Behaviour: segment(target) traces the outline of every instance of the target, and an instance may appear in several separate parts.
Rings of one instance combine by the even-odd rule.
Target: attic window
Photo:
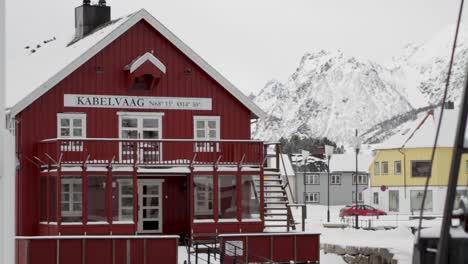
[[[154,86],[155,80],[154,76],[150,74],[145,74],[135,77],[133,83],[131,87],[132,90],[141,91],[148,91]]]

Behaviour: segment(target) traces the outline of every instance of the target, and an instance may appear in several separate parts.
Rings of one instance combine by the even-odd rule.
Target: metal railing
[[[217,161],[221,164],[226,163],[261,166],[263,161],[263,142],[254,140],[228,140],[202,141],[186,139],[125,139],[103,138],[75,138],[59,139],[56,138],[43,140],[38,143],[36,158],[40,160],[44,163],[56,163],[56,161],[61,160],[61,164],[81,164],[85,162],[88,164],[108,164],[110,161],[117,165],[179,165],[202,164],[211,164]]]

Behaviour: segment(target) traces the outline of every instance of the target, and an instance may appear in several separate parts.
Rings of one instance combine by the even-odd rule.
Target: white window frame
[[[61,198],[60,196],[61,202],[61,207],[64,201],[62,198],[63,194],[68,194],[69,196],[69,200],[67,201],[69,208],[70,209],[65,211],[61,208],[61,215],[64,217],[80,217],[82,216],[83,204],[83,189],[82,180],[79,178],[62,178],[61,181]],[[81,199],[78,203],[81,203],[81,210],[74,210],[74,206],[73,205],[78,202],[75,202],[73,196],[77,193],[81,194],[80,195]],[[74,184],[81,184],[82,188],[79,192],[75,191],[73,187]],[[62,187],[65,185],[69,185],[69,192],[64,192],[64,188]]]
[[[220,116],[193,116],[193,136],[194,140],[198,141],[220,141],[220,130],[221,126],[220,121]],[[194,150],[196,152],[219,152],[219,143],[214,144],[212,143],[195,143]],[[208,122],[211,121],[216,121],[216,138],[209,138],[209,131]],[[197,122],[201,121],[204,122],[204,127],[205,137],[201,138],[197,137]]]
[[[377,192],[373,192],[373,194],[372,201],[374,205],[379,205],[379,193]]]
[[[134,210],[133,205],[133,201],[131,206],[123,206],[123,199],[126,198],[132,198],[132,202],[134,198],[133,192],[133,190],[131,195],[129,194],[123,194],[122,190],[123,186],[132,186],[132,190],[133,188],[133,181],[129,179],[121,180],[123,179],[117,179],[117,180],[119,187],[118,194],[119,192],[118,212],[118,220],[115,222],[124,221],[129,221],[133,222],[134,218],[133,218],[135,213]],[[132,214],[132,218],[130,219],[124,219],[124,216],[122,212],[124,210],[129,210],[127,209],[131,209],[133,213]]]
[[[378,162],[374,162],[374,175],[380,175],[380,163]]]
[[[86,132],[87,128],[86,124],[87,118],[86,113],[57,113],[57,139],[80,138],[86,138]],[[69,142],[68,144],[61,144],[60,147],[62,151],[83,151],[83,146],[82,142],[78,145],[73,142]],[[82,123],[82,127],[73,127],[73,119],[80,119]],[[61,136],[61,128],[66,128],[70,130],[70,136]],[[81,136],[73,136],[73,128],[80,128],[82,131]],[[68,119],[70,126],[68,127],[62,127],[61,122],[64,119]]]
[[[320,175],[317,173],[313,173],[309,174],[305,174],[305,179],[304,177],[305,185],[319,185],[320,183]]]
[[[397,161],[395,161],[394,164],[394,174],[397,175],[401,175],[401,169],[402,171],[401,162],[400,160]],[[397,164],[399,164],[400,171],[398,173],[397,170]]]
[[[158,131],[159,135],[159,139],[163,139],[163,127],[162,118],[165,114],[161,112],[117,112],[118,118],[119,139],[126,140],[122,137],[122,133],[124,130],[133,131],[137,131],[137,139],[143,139],[143,133],[145,129],[143,126],[143,119],[158,119],[158,123],[159,125],[157,129],[146,129],[146,130],[151,131]],[[137,128],[122,128],[122,120],[126,118],[131,119],[137,119]],[[163,144],[160,144],[159,153],[160,160],[162,160],[163,150]],[[119,160],[122,160],[122,144],[119,144]],[[138,160],[142,159],[144,154],[142,150],[138,150]]]
[[[368,185],[368,179],[369,179],[367,174],[358,174],[358,178],[357,179],[358,185]],[[355,185],[356,185],[356,176],[354,172],[352,175],[352,184]]]
[[[330,184],[333,185],[341,185],[341,174],[333,174],[331,175]]]
[[[205,190],[203,191],[205,199],[203,200],[199,200],[198,197],[198,192],[200,192],[200,190],[194,187],[194,215],[196,216],[211,215],[214,217],[214,203],[216,202],[214,199],[214,179],[213,175],[198,175],[194,176],[194,186],[195,184],[195,179],[199,178],[210,179],[201,184],[203,184],[205,188]],[[211,198],[212,207],[210,210],[209,207],[210,199]],[[199,201],[203,202],[202,206],[197,205]],[[209,189],[210,182],[211,184],[211,192]]]
[[[382,167],[381,165],[382,174],[384,175],[388,175],[389,171],[389,166],[387,161],[385,161],[381,162]],[[386,167],[386,171],[385,169]],[[387,166],[384,166],[385,165]]]
[[[304,203],[320,203],[320,193],[318,192],[304,192]]]

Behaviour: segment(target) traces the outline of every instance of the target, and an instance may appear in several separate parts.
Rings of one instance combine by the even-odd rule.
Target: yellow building
[[[429,214],[442,214],[444,205],[453,148],[458,112],[452,109],[445,109],[442,124],[431,170],[431,159],[437,126],[440,115],[440,110],[430,112],[421,116],[413,122],[409,122],[396,134],[377,147],[375,157],[369,168],[370,176],[370,186],[365,195],[365,201],[374,206],[391,213],[412,214],[420,211],[424,187],[429,176],[428,190],[425,205],[425,211]],[[468,154],[462,159],[457,190],[459,195],[468,193]]]

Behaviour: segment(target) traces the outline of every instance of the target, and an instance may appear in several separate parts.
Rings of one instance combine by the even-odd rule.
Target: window
[[[387,173],[388,175],[388,162],[382,162],[382,174],[386,175]]]
[[[194,139],[198,141],[215,141],[220,139],[220,116],[194,116]],[[195,142],[195,152],[210,152],[219,151],[219,144],[211,142]]]
[[[358,202],[363,202],[363,196],[362,192],[359,192],[358,195]],[[355,203],[355,191],[352,191],[352,202]]]
[[[431,161],[411,161],[412,177],[430,177],[431,171]]]
[[[320,178],[319,174],[315,173],[313,174],[305,174],[305,179],[304,177],[305,183],[305,185],[316,185],[320,184]]]
[[[318,192],[305,192],[304,195],[304,202],[307,203],[319,203],[320,193]]]
[[[260,219],[260,194],[259,185],[255,184],[260,182],[260,177],[257,175],[242,175],[242,190],[241,188],[242,196],[242,219]]]
[[[220,175],[218,178],[219,190],[218,194],[219,208],[219,219],[237,219],[237,192],[236,175]]]
[[[380,175],[380,169],[379,162],[375,162],[374,165],[374,175]]]
[[[333,174],[332,176],[331,174],[331,179],[330,184],[335,185],[340,185],[341,183],[341,175],[339,174]]]
[[[389,211],[396,212],[400,211],[399,210],[399,191],[397,190],[389,190]]]
[[[423,190],[411,190],[410,193],[410,200],[411,210],[412,212],[416,211],[420,211],[422,203],[424,192]],[[432,211],[433,207],[432,194],[432,190],[428,190],[426,194],[425,204],[424,207],[424,211]]]
[[[379,196],[378,192],[373,192],[373,204],[378,205],[379,203]]]
[[[209,175],[195,175],[194,178],[195,212],[195,218],[200,219],[213,219],[213,177]]]
[[[468,160],[466,160],[465,163],[465,173],[468,174]]]
[[[135,77],[134,80],[134,81],[131,87],[132,90],[141,91],[149,91],[154,85],[156,83],[159,81],[159,79],[156,79],[156,82],[154,76],[150,74],[143,74],[143,75]]]
[[[64,222],[73,221],[77,220],[81,221],[82,209],[82,182],[80,178],[73,178],[63,177],[61,185],[61,210],[62,214],[61,214],[64,218]],[[65,219],[68,217],[76,218],[78,219]]]
[[[133,181],[131,176],[113,175],[112,203],[113,211],[113,221],[129,221],[133,222]]]
[[[359,174],[358,177],[358,184],[361,185],[367,185],[368,183],[368,176],[365,174]],[[353,180],[353,185],[357,184],[356,183],[356,175],[354,174],[352,174]]]
[[[107,199],[106,198],[106,176],[100,175],[99,176],[95,175],[91,175],[87,177],[88,183],[87,197],[88,215],[88,222],[107,222],[106,203]]]
[[[395,161],[394,166],[394,174],[396,175],[400,175],[401,173],[401,161]]]
[[[58,113],[57,116],[57,137],[61,139],[74,138],[86,138],[86,114],[76,113]],[[83,147],[83,142],[79,140],[75,141],[71,140],[72,141],[66,141],[61,143],[61,151],[82,151]]]

